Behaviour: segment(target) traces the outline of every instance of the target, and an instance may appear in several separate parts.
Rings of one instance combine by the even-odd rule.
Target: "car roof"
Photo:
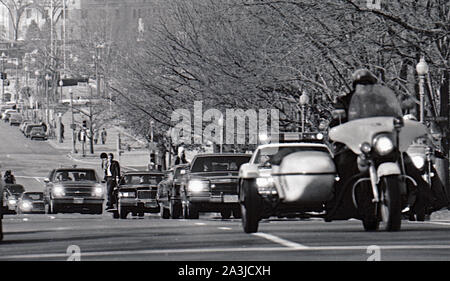
[[[237,156],[235,157],[242,156],[251,157],[251,154],[243,153],[206,153],[204,154],[199,154],[195,156],[196,158],[199,157],[212,157],[233,156]]]

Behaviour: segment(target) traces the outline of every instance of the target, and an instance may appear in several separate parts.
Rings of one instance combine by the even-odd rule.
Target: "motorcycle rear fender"
[[[394,162],[384,162],[378,166],[377,173],[378,181],[379,183],[380,178],[384,176],[396,175],[400,175],[402,173],[398,164]]]

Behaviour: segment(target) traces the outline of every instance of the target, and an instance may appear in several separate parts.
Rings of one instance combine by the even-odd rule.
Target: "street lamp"
[[[49,98],[48,83],[51,79],[52,77],[48,74],[46,74],[45,77],[45,83],[46,101],[46,122],[48,125],[50,120],[49,111]]]
[[[1,67],[2,83],[2,93],[1,102],[3,103],[5,101],[4,90],[5,79],[4,74],[4,63],[7,59],[7,57],[5,53],[3,52],[1,55],[2,69]]]
[[[426,62],[424,57],[422,55],[419,62],[416,66],[416,70],[419,76],[419,86],[420,106],[420,122],[424,122],[424,114],[425,116],[424,107],[424,100],[425,90],[424,92],[425,75],[427,75],[428,74],[429,68]]]
[[[33,121],[37,122],[38,105],[39,88],[39,85],[38,80],[40,75],[40,71],[38,70],[37,70],[33,73],[35,74],[36,82],[36,91],[35,98],[36,96],[35,105],[35,110],[34,112],[35,120]]]
[[[70,126],[72,130],[72,154],[73,154],[77,153],[76,148],[76,127],[74,119],[73,99],[73,93],[71,88],[69,91],[70,98],[71,116],[71,124]]]
[[[301,107],[302,129],[302,135],[305,131],[305,107],[309,102],[309,97],[306,93],[302,93],[302,94],[299,99],[299,102]]]

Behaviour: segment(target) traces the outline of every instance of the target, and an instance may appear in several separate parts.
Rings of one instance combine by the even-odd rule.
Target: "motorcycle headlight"
[[[414,166],[420,170],[424,167],[425,163],[425,158],[421,156],[417,155],[418,156],[412,156],[411,158],[414,165]]]
[[[189,191],[193,192],[197,192],[208,191],[209,189],[209,182],[200,180],[190,180],[188,184],[188,187]]]
[[[387,136],[385,135],[381,135],[377,137],[376,137],[374,141],[374,146],[375,150],[380,156],[384,156],[389,154],[390,153],[394,150],[394,145],[393,141]]]
[[[119,197],[126,198],[134,198],[136,197],[136,193],[134,192],[119,192]]]
[[[62,196],[66,195],[65,194],[65,192],[63,186],[54,186],[54,188],[52,190],[53,195],[57,197]]]

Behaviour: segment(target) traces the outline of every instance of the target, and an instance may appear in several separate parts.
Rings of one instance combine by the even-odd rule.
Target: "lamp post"
[[[425,79],[425,75],[427,75],[429,70],[429,68],[426,62],[424,57],[422,55],[419,62],[416,66],[416,70],[419,76],[419,87],[420,107],[420,117],[419,119],[423,124],[425,115],[424,102],[425,89],[424,87]]]
[[[302,135],[305,131],[305,107],[309,102],[309,97],[306,93],[302,93],[302,94],[299,99],[299,101],[301,108],[301,119],[302,129],[301,128]]]
[[[222,115],[218,121],[218,124],[220,128],[220,153],[224,152],[223,151],[223,126],[224,122],[223,117]]]
[[[35,74],[36,82],[36,92],[35,97],[36,95],[35,105],[34,118],[35,120],[33,121],[37,122],[38,103],[39,89],[39,85],[38,80],[40,75],[40,71],[38,70],[36,70],[34,74]]]
[[[59,98],[60,103],[62,103],[63,95],[63,84],[64,86],[63,80],[61,80],[59,81],[60,91],[60,100]]]
[[[70,126],[72,130],[72,154],[73,154],[77,153],[76,148],[76,127],[74,119],[73,99],[73,94],[72,90],[69,90],[70,99],[71,115],[71,126]]]
[[[169,128],[169,129],[166,134],[167,137],[169,141],[169,146],[168,153],[169,151],[168,164],[167,169],[169,169],[170,168],[172,163],[171,164],[172,160],[172,134],[173,128]]]
[[[1,70],[2,78],[2,93],[1,102],[3,103],[5,101],[4,90],[5,78],[3,77],[4,73],[4,63],[7,59],[7,57],[5,53],[2,53],[1,56],[1,60],[2,66]]]
[[[49,111],[49,96],[48,83],[51,79],[51,76],[48,74],[46,74],[45,77],[45,84],[46,102],[46,122],[49,127],[50,120]]]

